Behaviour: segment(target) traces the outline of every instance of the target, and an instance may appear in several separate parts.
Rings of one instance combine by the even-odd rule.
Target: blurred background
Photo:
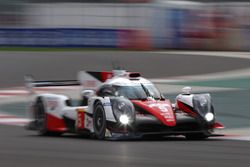
[[[235,2],[232,0],[201,0],[189,1],[167,0],[11,0],[0,0],[0,47],[13,46],[18,47],[22,46],[29,47],[87,47],[133,49],[145,50],[158,49],[176,49],[211,50],[250,51],[250,2],[244,0]]]
[[[250,27],[250,0],[196,0],[190,1],[168,0],[0,0],[0,149],[0,161],[2,166],[7,167],[23,166],[30,167],[58,166],[63,167],[84,165],[89,166],[128,166],[132,167],[171,166],[200,167],[205,166],[218,166],[222,167],[249,166],[250,142],[250,51]],[[219,122],[225,125],[226,129],[220,133],[227,135],[222,139],[213,139],[206,141],[184,141],[177,139],[159,140],[119,142],[110,142],[84,139],[72,136],[56,137],[39,137],[34,133],[15,126],[25,126],[29,120],[30,107],[32,98],[24,87],[24,75],[32,75],[37,80],[69,80],[76,79],[76,75],[80,70],[95,71],[108,71],[119,68],[138,72],[155,83],[162,93],[173,102],[184,86],[192,86],[194,93],[210,92]],[[61,93],[69,95],[74,99],[78,99],[82,88],[66,87],[37,89],[37,93]],[[246,140],[247,142],[230,140]]]

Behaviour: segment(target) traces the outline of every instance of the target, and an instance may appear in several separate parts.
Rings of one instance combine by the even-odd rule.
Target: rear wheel
[[[53,132],[48,130],[47,127],[47,116],[45,110],[45,109],[42,98],[40,97],[39,97],[36,102],[35,107],[34,105],[35,111],[35,119],[36,125],[38,132],[39,135],[46,136],[55,136],[63,134],[60,132]]]
[[[38,98],[36,103],[34,107],[35,107],[35,116],[36,124],[39,135],[46,135],[48,133],[47,126],[47,117],[46,115],[44,106],[42,98]]]
[[[104,109],[101,102],[98,102],[95,104],[93,117],[94,129],[94,133],[96,138],[101,139],[105,139],[106,125],[106,118]]]

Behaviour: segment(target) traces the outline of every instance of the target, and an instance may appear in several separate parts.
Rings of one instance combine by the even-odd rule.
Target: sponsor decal
[[[171,106],[169,104],[161,103],[153,103],[148,105],[150,106],[148,107],[159,110],[160,111],[160,115],[161,115],[169,122],[170,122],[174,121],[174,117],[172,113],[171,115],[168,108]]]
[[[172,107],[170,101],[166,100],[167,101],[152,101],[146,102],[135,100],[131,101],[136,105],[137,105],[152,114],[165,124],[168,126],[175,126],[176,124],[175,114],[173,112]]]
[[[84,129],[85,127],[85,123],[84,125],[85,121],[84,122],[85,118],[85,113],[81,111],[78,111],[77,116],[78,120],[77,118],[77,128],[80,129]]]
[[[148,107],[155,108],[156,107],[157,108],[163,112],[168,112],[168,107],[170,107],[170,105],[161,103],[153,103],[148,105],[150,106]]]
[[[93,119],[90,117],[86,115],[85,120],[85,128],[91,130],[93,129]]]
[[[104,101],[103,106],[111,106],[111,103],[109,102],[105,102]]]
[[[58,101],[55,99],[49,99],[47,102],[47,107],[51,110],[55,110],[58,106]]]

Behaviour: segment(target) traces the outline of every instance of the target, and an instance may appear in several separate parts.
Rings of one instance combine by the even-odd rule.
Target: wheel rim
[[[97,107],[95,113],[96,111],[95,116],[95,127],[98,132],[100,132],[102,130],[104,121],[103,111],[101,107],[99,106]]]

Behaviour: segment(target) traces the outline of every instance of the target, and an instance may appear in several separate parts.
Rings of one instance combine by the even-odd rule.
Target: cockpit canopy
[[[122,96],[127,98],[131,100],[144,100],[148,98],[149,97],[151,97],[157,100],[161,99],[162,98],[160,93],[156,87],[153,84],[149,83],[145,84],[141,83],[136,83],[138,84],[128,85],[124,85],[106,84],[102,85],[97,92],[97,95],[100,96],[104,97],[105,96]]]

